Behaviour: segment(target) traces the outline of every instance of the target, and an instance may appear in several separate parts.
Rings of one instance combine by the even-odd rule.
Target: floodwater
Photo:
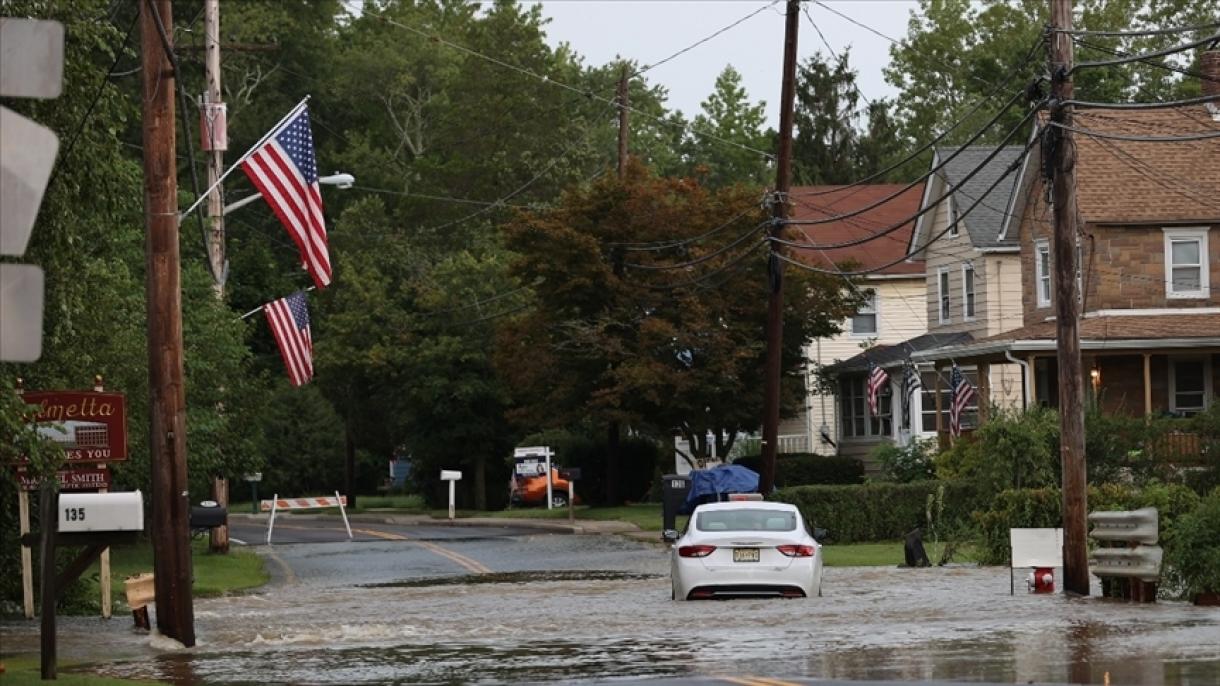
[[[659,551],[631,570],[551,570],[485,576],[472,584],[462,577],[405,579],[400,583],[349,585],[282,584],[260,594],[196,601],[198,646],[191,650],[151,649],[149,638],[130,631],[126,619],[63,618],[60,628],[60,656],[90,662],[89,670],[115,676],[163,679],[183,684],[368,684],[564,682],[599,679],[752,674],[788,678],[1074,683],[1217,685],[1220,681],[1220,610],[1167,602],[1139,605],[1103,599],[1027,594],[1018,578],[1018,593],[1010,597],[1007,568],[827,568],[821,599],[671,602],[665,559]],[[37,627],[4,622],[5,652],[37,649]]]

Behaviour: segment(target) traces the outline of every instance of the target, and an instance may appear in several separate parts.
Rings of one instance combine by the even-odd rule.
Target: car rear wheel
[[[567,506],[568,502],[568,498],[566,493],[556,491],[552,493],[551,502],[553,508],[563,508]]]

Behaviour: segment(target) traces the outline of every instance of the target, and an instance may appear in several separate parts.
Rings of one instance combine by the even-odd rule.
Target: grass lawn
[[[121,686],[148,685],[162,683],[149,681],[117,679],[85,674],[74,674],[68,671],[71,665],[62,661],[58,663],[57,680],[51,682],[41,681],[39,656],[22,655],[24,656],[8,656],[0,660],[6,671],[0,675],[0,686],[20,686],[40,684],[57,684],[63,686]]]

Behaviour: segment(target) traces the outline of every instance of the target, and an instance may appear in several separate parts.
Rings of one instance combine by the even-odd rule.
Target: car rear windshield
[[[733,509],[731,510],[718,510],[699,512],[696,517],[696,529],[704,532],[727,531],[771,531],[778,532],[795,531],[797,524],[796,513],[765,509]]]

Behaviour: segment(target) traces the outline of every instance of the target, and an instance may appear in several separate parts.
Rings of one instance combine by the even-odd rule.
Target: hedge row
[[[824,456],[807,453],[788,453],[777,455],[775,485],[780,488],[814,484],[859,484],[865,481],[865,471],[863,463],[858,458],[833,456]],[[761,456],[746,456],[735,459],[734,464],[744,466],[761,474]]]
[[[974,518],[981,535],[979,550],[980,562],[986,564],[1006,564],[1009,558],[1009,529],[1028,527],[1061,527],[1062,497],[1059,488],[1006,490],[996,496],[990,508],[975,514]],[[1141,488],[1116,484],[1089,487],[1087,499],[1089,511],[1126,511],[1149,507],[1157,508],[1161,545],[1171,542],[1175,523],[1181,516],[1194,510],[1200,501],[1199,495],[1186,486],[1154,484]]]
[[[937,525],[945,532],[969,523],[972,512],[984,506],[980,490],[974,483],[965,481],[921,481],[902,484],[885,482],[873,482],[856,485],[821,485],[792,487],[779,490],[773,499],[797,505],[811,525],[829,530],[829,540],[838,543],[847,543],[898,539],[917,526],[925,526],[927,521],[928,498],[942,492],[943,513]]]

